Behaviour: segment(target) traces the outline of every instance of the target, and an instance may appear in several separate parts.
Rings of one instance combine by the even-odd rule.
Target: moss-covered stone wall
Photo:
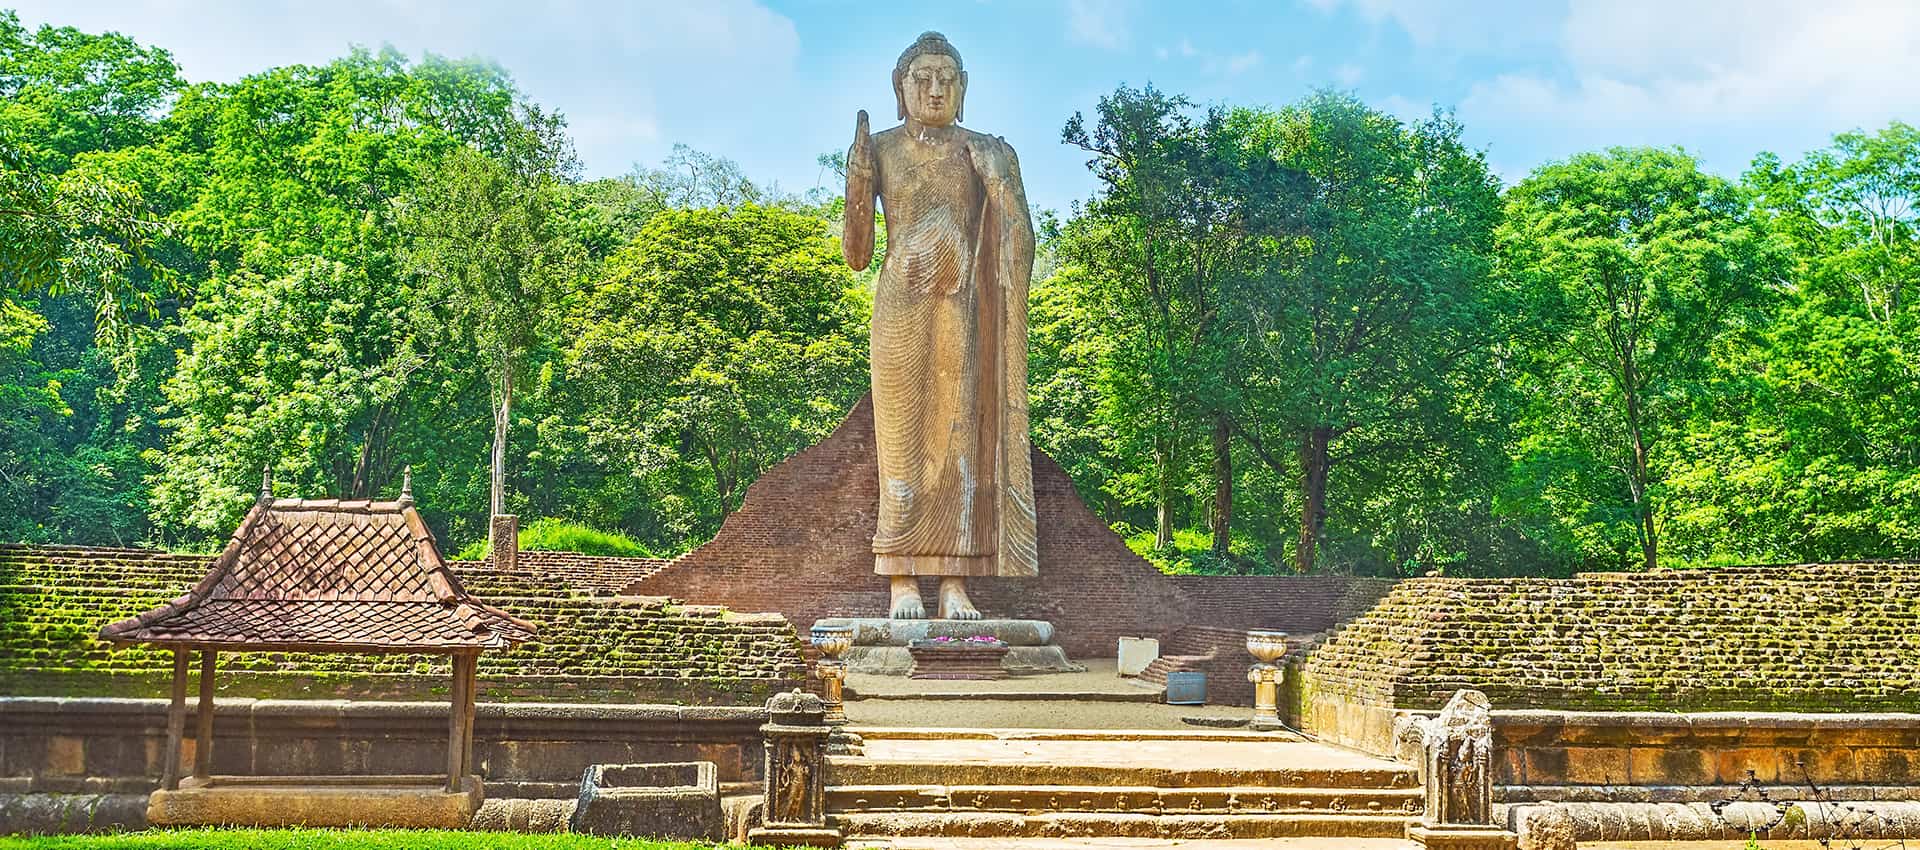
[[[1486,692],[1498,709],[1706,711],[1915,711],[1920,703],[1920,563],[1836,563],[1579,575],[1570,579],[1414,579],[1400,582],[1375,607],[1336,630],[1300,666],[1303,713],[1311,719],[1313,702],[1393,709],[1438,709],[1455,690],[1473,688]]]
[[[590,596],[561,577],[525,565],[509,574],[478,563],[455,566],[469,589],[482,598],[540,626],[538,639],[510,650],[481,656],[481,699],[586,702],[655,702],[693,704],[759,704],[771,691],[794,686],[804,674],[803,650],[789,621],[776,614],[736,614],[719,608],[683,605],[661,598]],[[142,647],[115,648],[97,639],[101,626],[157,606],[187,591],[206,571],[210,558],[140,550],[0,546],[0,694],[81,696],[152,696],[163,693],[170,669],[170,654]],[[444,694],[450,672],[444,656],[275,653],[232,653],[222,656],[221,695],[284,698],[422,699]]]

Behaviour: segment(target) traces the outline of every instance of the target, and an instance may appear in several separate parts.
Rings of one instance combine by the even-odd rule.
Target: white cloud
[[[1920,105],[1920,4],[1866,0],[1834,0],[1817,6],[1792,0],[1711,0],[1683,4],[1664,0],[1575,0],[1560,37],[1569,72],[1561,76],[1513,71],[1474,85],[1461,105],[1462,113],[1528,114],[1533,120],[1599,128],[1744,124],[1793,118],[1839,129],[1858,121],[1882,121]]]
[[[1189,38],[1182,37],[1174,47],[1159,46],[1154,49],[1155,56],[1163,60],[1175,55],[1195,62],[1204,74],[1232,76],[1244,73],[1262,64],[1265,56],[1257,49],[1231,54],[1224,54],[1197,47]]]
[[[1550,36],[1553,24],[1558,18],[1558,4],[1537,0],[1300,0],[1307,6],[1322,14],[1334,14],[1347,7],[1364,20],[1374,24],[1390,23],[1404,32],[1415,45],[1420,47],[1468,51],[1495,48],[1511,48],[1519,44],[1541,40]]]
[[[770,127],[702,127],[678,139],[662,139],[662,117],[713,114],[713,104],[774,101],[768,91],[792,87],[800,45],[794,22],[752,0],[708,0],[699,4],[656,0],[601,5],[578,2],[536,4],[507,0],[337,0],[321,3],[190,0],[78,3],[69,0],[15,0],[24,24],[72,25],[86,31],[113,30],[172,51],[188,80],[229,81],[278,65],[328,62],[356,44],[376,48],[386,43],[414,57],[425,51],[453,57],[484,56],[503,64],[532,99],[568,115],[582,160],[593,175],[621,173],[634,161],[656,161],[673,141],[704,143],[721,150],[719,135],[771,131]]]
[[[1350,62],[1341,64],[1333,70],[1333,77],[1343,87],[1350,88],[1356,86],[1366,75],[1365,68]]]
[[[1110,50],[1124,49],[1130,42],[1130,22],[1135,4],[1129,0],[1066,0],[1068,38],[1074,42]]]

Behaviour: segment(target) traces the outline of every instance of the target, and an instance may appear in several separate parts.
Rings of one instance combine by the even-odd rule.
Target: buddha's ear
[[[967,73],[962,69],[957,75],[956,84],[958,91],[958,99],[956,105],[955,123],[961,123],[964,119],[964,106],[966,99]]]
[[[904,95],[904,77],[901,69],[897,68],[892,76],[893,88],[896,96],[897,120],[904,121],[909,118]]]

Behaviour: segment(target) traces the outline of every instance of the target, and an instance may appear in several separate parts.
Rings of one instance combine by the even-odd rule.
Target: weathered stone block
[[[1570,747],[1565,750],[1566,756],[1566,778],[1571,784],[1592,785],[1625,785],[1629,778],[1629,750],[1616,747]]]
[[[569,823],[573,832],[597,835],[641,836],[716,841],[725,837],[715,766],[710,761],[648,764],[592,765],[583,776],[578,804]]]
[[[1715,763],[1707,752],[1698,749],[1655,747],[1635,747],[1630,751],[1629,766],[1631,782],[1638,785],[1699,785],[1712,783],[1715,779]]]

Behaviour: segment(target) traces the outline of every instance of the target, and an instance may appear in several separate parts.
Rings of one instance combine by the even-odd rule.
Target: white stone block
[[[1118,642],[1117,666],[1119,674],[1123,676],[1137,676],[1160,655],[1159,641],[1155,638],[1121,637]]]

